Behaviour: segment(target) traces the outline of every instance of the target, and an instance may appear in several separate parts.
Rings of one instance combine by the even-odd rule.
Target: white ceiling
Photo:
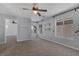
[[[32,12],[32,10],[29,10],[25,11],[21,9],[23,8],[27,8],[31,9],[33,4],[31,3],[3,3],[1,4],[0,2],[0,13],[2,13],[6,14],[19,16],[24,17],[33,17]],[[79,4],[73,3],[39,3],[37,4],[39,8],[47,9],[47,13],[42,12],[44,13],[41,12],[42,15],[47,17],[52,16],[56,14],[67,10],[71,8],[73,8],[79,5]]]

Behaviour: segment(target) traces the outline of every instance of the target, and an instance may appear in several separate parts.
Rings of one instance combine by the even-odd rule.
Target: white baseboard
[[[65,46],[69,48],[74,49],[79,51],[79,48],[78,48],[65,44],[55,41],[48,40],[46,41],[54,42],[61,45]],[[45,38],[44,40],[46,40]],[[42,39],[42,38],[41,37],[41,39]]]
[[[23,41],[27,41],[32,39],[28,39],[26,40],[27,39],[19,40],[17,39],[17,42]]]
[[[79,51],[79,48],[76,48],[72,46],[65,44],[54,41],[52,42],[54,42],[61,45],[66,46],[66,47],[74,49]]]
[[[0,42],[0,44],[6,44],[6,42]]]

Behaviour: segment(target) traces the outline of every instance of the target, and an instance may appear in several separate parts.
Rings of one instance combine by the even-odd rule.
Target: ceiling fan
[[[40,12],[47,12],[47,10],[45,9],[39,9],[37,5],[37,3],[33,3],[33,5],[32,9],[26,8],[21,8],[24,10],[32,10],[33,12],[33,14],[38,14],[36,15],[41,16]]]

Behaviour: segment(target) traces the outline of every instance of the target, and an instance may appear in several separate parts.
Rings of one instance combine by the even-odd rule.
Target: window
[[[63,21],[61,22],[57,22],[56,26],[57,25],[63,25]]]
[[[66,20],[65,22],[64,20],[64,25],[71,24],[73,24],[73,20]]]

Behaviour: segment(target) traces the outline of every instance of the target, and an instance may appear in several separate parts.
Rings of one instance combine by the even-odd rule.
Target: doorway
[[[17,41],[17,24],[15,19],[5,19],[5,42],[9,44],[15,44]]]

